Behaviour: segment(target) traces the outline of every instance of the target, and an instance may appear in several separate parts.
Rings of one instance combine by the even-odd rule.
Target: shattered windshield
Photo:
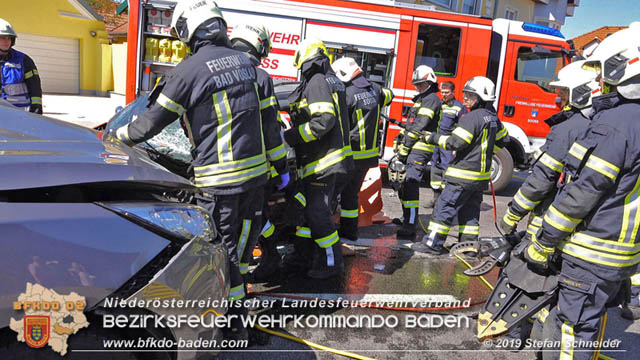
[[[180,125],[177,119],[162,130],[159,134],[140,145],[177,160],[186,163],[191,163],[192,159],[190,150],[191,145],[183,130]],[[131,122],[136,120],[147,108],[147,96],[145,95],[137,99],[115,115],[107,124],[106,131],[114,130]]]

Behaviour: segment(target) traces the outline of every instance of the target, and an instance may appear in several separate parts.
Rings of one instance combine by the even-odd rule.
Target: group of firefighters
[[[297,260],[308,264],[308,277],[321,280],[340,274],[343,268],[340,238],[357,240],[358,194],[367,170],[378,165],[378,135],[381,110],[393,100],[392,91],[367,80],[354,58],[343,57],[332,63],[324,44],[318,39],[303,39],[294,55],[294,64],[301,72],[301,83],[289,97],[292,126],[281,124],[273,81],[258,65],[271,51],[270,33],[263,25],[239,24],[228,37],[226,23],[214,0],[189,0],[177,2],[171,26],[193,54],[160,80],[149,97],[149,109],[135,121],[115,131],[114,136],[131,145],[150,139],[178,117],[193,147],[195,184],[202,189],[198,204],[208,210],[228,250],[230,265],[230,300],[242,300],[246,294],[246,280],[253,248],[260,237],[263,251],[263,272],[277,255],[266,200],[274,190],[282,190],[291,182],[285,143],[295,150],[297,191],[293,197],[305,218],[297,227],[296,235],[307,240],[304,246],[296,247]],[[560,111],[545,122],[552,128],[544,145],[535,156],[532,171],[511,202],[499,226],[505,234],[514,234],[518,223],[529,213],[528,227],[521,241],[527,242],[524,258],[533,271],[548,271],[551,263],[561,258],[558,299],[544,325],[546,337],[563,341],[556,353],[545,352],[544,357],[589,358],[591,348],[574,348],[575,340],[595,341],[603,327],[606,307],[616,303],[623,287],[633,289],[624,299],[626,318],[640,318],[640,276],[636,274],[640,256],[638,229],[640,225],[640,139],[640,22],[605,39],[589,58],[566,65],[550,85],[556,89]],[[444,81],[439,88],[434,70],[423,64],[415,69],[412,80],[417,92],[404,129],[395,140],[395,155],[390,164],[404,210],[397,236],[412,239],[416,236],[420,184],[430,162],[434,211],[423,238],[411,246],[414,251],[438,255],[449,252],[443,246],[452,226],[459,225],[459,241],[478,240],[481,197],[490,180],[493,155],[510,140],[506,130],[496,116],[494,82],[480,75],[469,80],[462,89],[463,103],[454,98],[454,83]],[[238,320],[225,334],[232,338],[247,338],[247,332]],[[339,197],[341,211],[339,228],[332,221],[331,202]],[[0,47],[0,57],[12,54],[6,62],[29,59]],[[3,69],[3,97],[15,88]],[[231,306],[230,313],[247,315],[247,308]],[[22,74],[22,84],[28,84],[28,74]],[[32,96],[29,106],[40,105]]]

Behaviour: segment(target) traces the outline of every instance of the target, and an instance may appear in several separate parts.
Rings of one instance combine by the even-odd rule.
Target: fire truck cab
[[[504,19],[492,19],[454,13],[436,11],[431,7],[388,0],[217,0],[230,29],[241,23],[262,23],[270,30],[274,49],[261,65],[276,81],[294,81],[299,79],[298,71],[293,65],[293,56],[300,39],[315,36],[323,40],[334,58],[349,56],[357,60],[368,79],[394,90],[395,98],[389,110],[389,116],[404,121],[416,92],[411,82],[413,70],[423,64],[432,67],[438,76],[438,82],[450,81],[456,85],[455,96],[461,100],[464,83],[474,76],[486,76],[495,82],[497,99],[494,104],[513,141],[494,156],[492,176],[496,191],[503,189],[511,181],[514,168],[527,168],[531,154],[542,145],[549,128],[543,121],[556,112],[555,93],[548,87],[558,70],[569,62],[569,45],[558,30],[543,26]],[[145,54],[156,38],[159,42],[172,37],[166,17],[170,18],[175,1],[155,0],[129,0],[129,19],[127,85],[127,103],[152,87],[154,79],[171,69],[177,63],[159,61]],[[392,156],[393,140],[399,131],[399,126],[384,124],[380,138],[379,154],[386,161]]]

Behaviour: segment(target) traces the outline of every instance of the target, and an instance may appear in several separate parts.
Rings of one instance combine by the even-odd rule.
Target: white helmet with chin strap
[[[212,0],[179,0],[174,9],[171,24],[172,27],[181,41],[189,43],[196,31],[200,26],[208,20],[215,18],[219,18],[223,23],[225,27],[224,31],[226,32],[226,22],[223,17],[222,13],[218,7],[216,2]]]
[[[260,59],[267,57],[271,50],[272,46],[270,35],[270,32],[262,25],[256,25],[242,24],[233,28],[231,35],[231,41],[238,39],[242,40],[254,47]]]
[[[432,68],[426,65],[420,65],[414,70],[412,78],[412,82],[414,85],[428,81],[433,83],[437,83],[437,78]]]
[[[487,102],[492,102],[496,100],[495,93],[495,86],[493,82],[489,79],[485,77],[481,76],[477,76],[470,79],[465,85],[462,91],[472,93],[477,95],[482,101]]]
[[[17,35],[11,24],[7,21],[1,18],[0,19],[0,36],[10,36],[11,38],[11,46],[15,46],[15,40],[17,37]]]
[[[354,59],[349,57],[344,57],[337,60],[331,65],[336,75],[342,82],[346,83],[352,80],[358,75],[362,73],[362,69],[358,65]]]
[[[628,28],[619,31],[604,39],[587,60],[600,62],[602,79],[607,84],[617,86],[618,93],[624,97],[630,99],[640,99],[640,65],[640,22],[632,22]]]
[[[558,80],[551,82],[549,86],[557,88],[565,88],[568,92],[568,104],[576,108],[580,109],[591,106],[591,101],[592,97],[599,96],[600,92],[599,84],[596,80],[597,74],[594,69],[589,67],[587,59],[586,60],[575,61],[562,68],[558,73]]]

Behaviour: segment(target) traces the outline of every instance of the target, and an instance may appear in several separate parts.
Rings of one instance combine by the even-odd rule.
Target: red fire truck
[[[570,47],[558,30],[534,24],[437,11],[430,7],[387,0],[217,0],[230,29],[238,23],[261,23],[270,29],[274,50],[261,64],[277,81],[296,81],[299,75],[293,64],[293,55],[299,40],[315,35],[323,40],[334,57],[350,56],[358,61],[369,79],[392,89],[395,96],[388,115],[400,120],[412,105],[411,98],[417,94],[411,82],[413,69],[423,64],[433,67],[438,77],[438,82],[451,81],[456,85],[456,97],[461,98],[461,89],[467,80],[476,75],[486,76],[496,83],[496,109],[514,141],[494,157],[492,177],[497,191],[505,187],[511,180],[514,167],[526,168],[530,155],[542,144],[549,129],[543,120],[556,112],[555,95],[548,87],[558,70],[569,62]],[[155,61],[145,57],[147,38],[172,38],[168,27],[175,1],[153,0],[129,0],[128,59],[126,94],[128,103],[150,88],[154,78],[170,70],[175,63]],[[400,129],[393,125],[386,128],[379,153],[386,160],[391,157],[393,140]]]

